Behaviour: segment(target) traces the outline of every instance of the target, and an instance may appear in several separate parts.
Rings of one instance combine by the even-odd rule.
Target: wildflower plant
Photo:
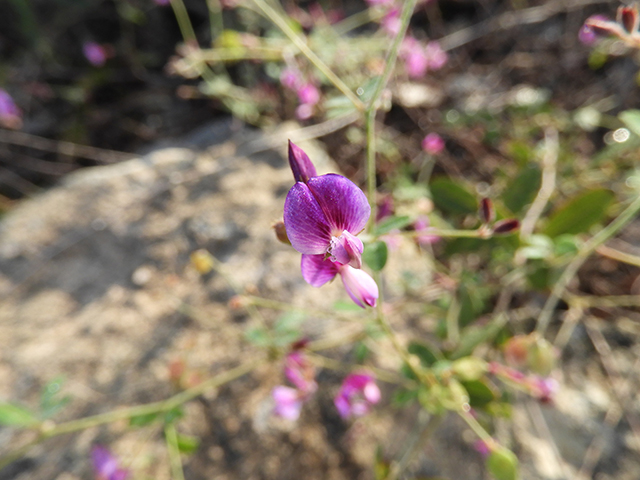
[[[295,117],[307,121],[324,116],[360,123],[353,136],[364,135],[361,185],[338,173],[318,175],[312,159],[296,143],[288,142],[288,161],[294,179],[283,201],[283,217],[274,224],[275,234],[300,261],[300,269],[285,275],[322,289],[339,275],[351,304],[339,303],[321,312],[333,320],[346,320],[357,327],[336,337],[305,331],[306,308],[257,295],[255,289],[236,285],[222,263],[205,249],[193,251],[190,267],[201,276],[219,274],[235,291],[228,308],[245,312],[251,323],[245,337],[256,354],[233,369],[189,383],[188,367],[181,362],[172,375],[177,394],[165,400],[52,425],[48,420],[65,402],[44,391],[40,410],[13,404],[0,404],[0,423],[37,430],[37,443],[51,437],[125,419],[133,426],[156,424],[162,429],[175,478],[182,478],[182,457],[197,449],[199,442],[179,433],[184,404],[267,365],[278,376],[264,395],[272,414],[292,423],[305,421],[305,408],[330,396],[333,409],[346,425],[369,422],[370,414],[391,414],[390,403],[399,409],[411,405],[428,419],[410,450],[421,450],[443,418],[452,414],[463,421],[490,474],[499,480],[519,479],[518,459],[492,420],[509,415],[514,391],[550,405],[560,386],[556,376],[559,353],[546,336],[562,299],[574,313],[589,308],[586,298],[568,293],[570,283],[586,260],[640,213],[640,197],[636,190],[615,212],[615,219],[606,223],[615,195],[607,189],[588,189],[569,198],[564,204],[553,203],[558,157],[558,122],[549,119],[537,151],[510,146],[509,154],[526,158],[516,174],[470,188],[471,182],[432,174],[434,163],[447,156],[455,141],[448,133],[423,132],[415,137],[414,182],[409,182],[399,167],[383,182],[379,182],[379,151],[385,145],[378,130],[378,112],[388,108],[390,83],[408,77],[416,79],[445,67],[449,55],[433,40],[421,39],[408,29],[418,1],[370,0],[366,18],[381,23],[363,39],[354,33],[345,59],[333,58],[321,44],[336,42],[359,18],[332,28],[329,19],[340,15],[299,15],[294,20],[272,2],[261,0],[219,3],[219,8],[246,8],[260,16],[256,23],[270,22],[270,36],[219,29],[211,48],[200,48],[181,0],[170,0],[186,39],[169,68],[189,78],[202,77],[201,90],[222,100],[240,118],[260,124],[270,110],[247,93],[254,87],[233,85],[224,65],[245,60],[264,62],[268,76],[293,98]],[[582,42],[592,45],[599,34],[612,34],[637,49],[638,15],[636,7],[622,7],[615,22],[592,16],[579,33]],[[434,279],[427,289],[409,272],[391,285],[387,263],[404,249],[414,251]],[[122,480],[128,474],[105,447],[95,447],[90,454],[99,479]],[[511,306],[517,293],[534,290],[547,296],[542,307],[524,313],[532,326],[525,329]],[[429,327],[399,334],[395,323],[413,308]],[[398,479],[408,470],[402,455],[389,461],[378,478]],[[640,136],[640,112],[625,112],[619,119],[636,137]],[[21,115],[6,92],[0,89],[6,115]],[[340,381],[330,381],[317,374],[324,369],[336,371]],[[28,444],[7,456],[10,462],[28,450]],[[275,320],[261,312],[286,311]],[[353,55],[362,39],[368,50]],[[339,347],[349,352],[348,356],[330,353]],[[87,60],[98,66],[98,59],[87,54]],[[543,215],[551,203],[552,214]]]

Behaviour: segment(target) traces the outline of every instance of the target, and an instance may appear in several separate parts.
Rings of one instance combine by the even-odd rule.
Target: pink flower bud
[[[422,149],[428,153],[433,155],[437,155],[443,151],[445,147],[445,143],[441,136],[436,133],[430,133],[426,135],[422,142]]]
[[[320,93],[316,86],[311,83],[307,83],[298,88],[297,93],[299,100],[301,104],[305,104],[313,106],[319,102],[320,98]]]
[[[381,397],[381,393],[372,375],[365,373],[351,374],[345,378],[339,392],[334,399],[334,403],[341,417],[346,419],[352,416],[362,416],[368,413],[372,405],[378,403]]]
[[[95,42],[90,41],[84,43],[83,48],[83,52],[86,59],[94,66],[99,67],[104,65],[109,57],[109,53],[106,47]]]

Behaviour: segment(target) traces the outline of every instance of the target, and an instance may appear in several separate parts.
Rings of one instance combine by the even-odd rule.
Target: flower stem
[[[165,425],[165,438],[169,455],[172,474],[172,480],[184,480],[184,475],[177,435],[174,422],[170,422]]]
[[[264,357],[253,360],[215,376],[204,382],[162,401],[112,411],[63,423],[49,427],[44,424],[37,439],[26,445],[17,448],[0,457],[0,469],[24,455],[32,446],[52,437],[81,430],[92,427],[140,416],[167,412],[197,397],[206,391],[216,388],[245,375],[264,363]]]
[[[187,10],[184,4],[183,0],[171,0],[170,3],[178,23],[181,34],[185,42],[190,45],[196,47],[198,46],[197,39],[191,22],[189,18]]]
[[[597,248],[616,234],[632,220],[640,210],[640,196],[638,196],[619,216],[603,229],[595,235],[581,247],[574,259],[569,263],[556,283],[541,312],[538,318],[535,331],[543,335],[550,322],[557,303],[564,293],[567,286],[571,280],[577,273],[586,260]]]
[[[376,197],[376,153],[375,130],[375,122],[378,105],[378,101],[393,71],[401,43],[404,37],[416,4],[418,0],[409,0],[404,3],[401,15],[401,26],[398,33],[395,37],[387,54],[385,62],[385,69],[379,78],[372,96],[366,108],[365,115],[367,142],[366,173],[367,181],[367,192],[371,208],[371,215],[368,226],[370,232],[375,224],[377,210]]]
[[[339,77],[312,51],[304,40],[292,29],[284,18],[273,8],[263,0],[252,0],[255,5],[261,10],[263,14],[273,22],[309,60],[318,70],[328,78],[330,82],[344,94],[354,105],[357,109],[361,111],[365,109],[365,105]]]

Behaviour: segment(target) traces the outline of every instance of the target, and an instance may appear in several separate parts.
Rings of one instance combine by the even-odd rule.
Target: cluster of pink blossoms
[[[283,86],[295,92],[298,97],[299,104],[296,110],[296,115],[299,119],[304,120],[308,119],[313,115],[316,105],[320,100],[320,91],[312,81],[305,80],[302,74],[299,70],[292,68],[287,68],[281,73],[280,81]]]
[[[283,418],[294,421],[299,418],[303,403],[308,400],[318,388],[315,378],[315,370],[303,353],[299,351],[294,351],[285,356],[284,367],[284,375],[294,387],[282,386],[277,386],[273,389],[272,394],[275,404],[274,413]],[[345,378],[338,393],[334,399],[334,403],[341,417],[345,419],[355,416],[362,416],[369,412],[372,405],[378,403],[381,397],[380,391],[373,376],[367,373],[352,373]]]
[[[422,77],[429,71],[435,71],[440,69],[445,66],[448,60],[448,55],[435,40],[424,45],[412,36],[406,36],[402,43],[400,51],[400,58],[404,59],[405,69],[408,76],[412,78],[418,78]]]

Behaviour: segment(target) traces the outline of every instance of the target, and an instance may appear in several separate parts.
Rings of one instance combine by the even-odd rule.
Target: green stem
[[[183,468],[175,425],[173,422],[165,424],[165,438],[169,455],[172,474],[172,480],[184,480],[184,473]]]
[[[415,231],[401,232],[401,235],[410,237],[427,236],[434,236],[446,238],[478,238],[487,239],[492,237],[491,232],[482,229],[470,230],[442,229],[430,227],[428,229],[420,231]]]
[[[376,197],[376,153],[375,130],[375,123],[378,101],[393,71],[398,54],[399,48],[407,30],[417,0],[408,0],[404,4],[401,14],[401,26],[398,33],[394,39],[386,57],[384,73],[379,78],[372,96],[365,110],[365,115],[367,142],[366,172],[367,182],[367,192],[371,209],[371,214],[368,226],[370,232],[374,228],[377,210]]]
[[[304,40],[292,29],[284,18],[275,10],[263,0],[252,0],[255,5],[263,12],[265,16],[271,20],[311,62],[316,68],[326,76],[329,81],[345,95],[355,106],[359,110],[365,110],[365,105],[339,77],[312,51]]]
[[[575,276],[588,257],[601,245],[615,235],[631,221],[640,210],[640,196],[638,196],[619,216],[582,246],[574,259],[569,263],[556,283],[539,316],[537,321],[536,330],[540,335],[544,334],[551,320],[554,311],[559,300],[562,296],[571,279]]]
[[[198,44],[193,27],[189,18],[187,10],[184,4],[183,0],[171,0],[170,2],[178,23],[181,34],[185,42],[197,48]]]
[[[196,386],[175,395],[166,400],[112,411],[63,423],[49,427],[45,423],[37,439],[4,455],[0,459],[0,469],[24,455],[30,447],[52,437],[85,429],[116,421],[129,419],[134,417],[161,413],[169,411],[199,396],[206,391],[216,388],[245,375],[264,363],[264,359],[260,358],[246,363],[215,376],[208,380]]]
[[[474,432],[487,446],[491,450],[493,450],[499,446],[491,436],[469,412],[464,410],[459,410],[457,413],[467,424]]]

